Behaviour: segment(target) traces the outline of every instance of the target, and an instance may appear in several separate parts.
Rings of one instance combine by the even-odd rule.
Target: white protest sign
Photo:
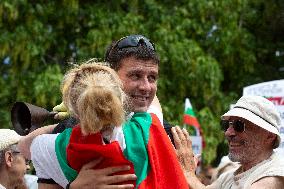
[[[274,81],[266,82],[244,87],[243,91],[243,95],[255,95],[262,96],[267,98],[274,103],[280,114],[282,123],[281,124],[280,130],[281,142],[279,147],[277,150],[284,154],[284,80],[276,80]]]
[[[202,152],[202,137],[200,136],[190,136],[190,138],[192,142],[192,148],[193,152],[195,155],[203,153]]]

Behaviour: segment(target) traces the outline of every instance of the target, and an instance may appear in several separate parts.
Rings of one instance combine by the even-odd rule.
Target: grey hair
[[[12,144],[14,145],[11,145],[0,151],[0,169],[1,169],[5,162],[5,153],[8,151],[18,151],[17,148],[17,144]]]

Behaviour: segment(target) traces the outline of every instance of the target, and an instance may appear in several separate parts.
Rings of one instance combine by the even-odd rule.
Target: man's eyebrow
[[[154,71],[150,71],[150,74],[153,74],[158,75],[158,72]]]
[[[136,73],[140,73],[144,71],[141,69],[137,70],[136,68],[135,70],[131,70],[127,73],[131,74]]]
[[[159,73],[157,72],[152,71],[152,73],[151,71],[149,75],[153,75],[158,78],[159,77]]]
[[[143,73],[145,71],[142,69],[137,69],[133,70],[129,70],[128,74],[132,74],[135,73],[135,74],[139,73]],[[155,71],[151,71],[150,70],[149,75],[157,75],[158,77],[159,73]]]

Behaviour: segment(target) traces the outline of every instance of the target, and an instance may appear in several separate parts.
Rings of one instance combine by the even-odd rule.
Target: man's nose
[[[151,89],[151,84],[148,79],[149,78],[145,78],[141,79],[139,87],[139,89],[146,91],[152,90]]]
[[[228,128],[225,132],[225,136],[228,137],[228,136],[232,136],[236,135],[236,133],[232,125],[230,124]]]

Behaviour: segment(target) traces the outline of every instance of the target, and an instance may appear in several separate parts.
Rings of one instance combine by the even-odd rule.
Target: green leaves
[[[55,105],[59,103],[58,99],[61,97],[60,90],[60,84],[63,77],[59,65],[52,65],[47,67],[44,71],[36,75],[33,88],[34,90],[34,96],[37,96],[36,100],[35,98],[35,103],[40,105],[44,107],[47,107],[51,105],[55,106]]]

